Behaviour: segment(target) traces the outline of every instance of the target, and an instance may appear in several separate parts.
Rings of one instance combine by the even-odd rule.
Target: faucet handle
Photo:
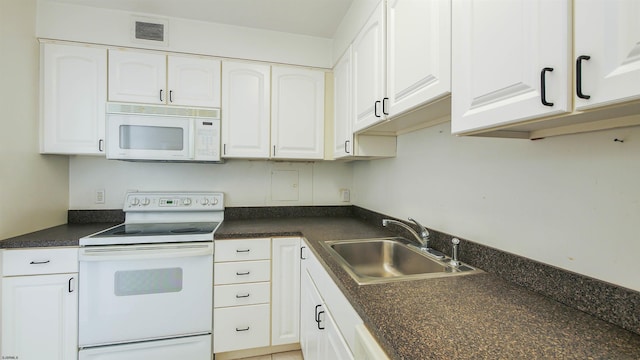
[[[461,265],[460,261],[458,259],[458,247],[461,241],[457,238],[452,238],[451,243],[452,241],[452,257],[450,263],[451,266],[457,267]]]
[[[409,216],[408,220],[414,222],[420,229],[420,236],[424,239],[428,239],[430,235],[428,231],[424,226],[414,219],[410,217]]]

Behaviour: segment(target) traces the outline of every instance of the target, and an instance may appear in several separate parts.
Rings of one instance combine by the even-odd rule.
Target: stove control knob
[[[206,198],[202,198],[201,203],[201,204],[206,206],[207,205],[209,204],[209,199],[205,197]]]
[[[142,201],[142,205],[145,206],[149,205],[151,202],[149,198],[144,198]]]
[[[137,206],[141,203],[140,202],[139,198],[134,198],[136,197],[132,198],[131,198],[129,202],[131,206]]]
[[[182,202],[183,204],[183,205],[187,206],[191,205],[192,201],[190,198],[184,198]]]
[[[217,205],[219,201],[218,198],[213,198],[212,203],[212,205]]]

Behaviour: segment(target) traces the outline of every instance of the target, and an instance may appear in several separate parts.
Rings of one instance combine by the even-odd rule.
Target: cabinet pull
[[[389,115],[389,114],[386,109],[386,104],[390,98],[386,97],[382,99],[382,113],[385,115]]]
[[[277,155],[276,154],[276,147],[274,144],[273,149],[273,156]]]
[[[315,306],[315,313],[314,317],[316,322],[317,322],[321,321],[319,319],[319,315],[318,308],[322,306],[321,304]]]
[[[161,102],[165,101],[163,99],[163,89],[160,89],[159,92],[159,96],[160,102]]]
[[[71,277],[68,282],[68,292],[71,293],[75,291],[74,287],[72,287],[72,283],[74,279],[74,277]]]
[[[577,58],[576,65],[576,89],[577,95],[579,98],[586,99],[590,99],[590,95],[586,95],[582,93],[582,61],[585,60],[590,60],[590,56],[586,55],[582,55]]]
[[[237,333],[238,332],[247,331],[251,328],[248,326],[244,328],[236,328]]]
[[[319,330],[323,330],[326,328],[320,325],[322,321],[320,319],[320,315],[324,313],[324,311],[320,311],[318,314],[317,326]]]
[[[541,101],[544,106],[552,106],[555,104],[552,102],[548,102],[546,99],[546,72],[552,72],[554,68],[546,67],[542,69],[541,74]]]
[[[348,145],[350,142],[350,140],[346,140],[345,143],[344,147],[345,151],[346,154],[350,154],[350,153],[348,149]]]
[[[104,150],[104,141],[103,139],[99,139],[98,146],[99,152],[103,152]]]
[[[248,293],[244,294],[236,294],[236,298],[240,299],[241,298],[247,298],[251,295]]]
[[[169,93],[169,102],[173,103],[171,102],[173,102],[172,97],[172,92],[174,91],[170,90]]]
[[[307,246],[301,246],[300,249],[300,256],[301,260],[305,260],[308,259],[304,257],[303,254],[303,249],[307,248],[305,247]]]
[[[226,155],[226,144],[223,144],[223,155]]]
[[[44,261],[31,261],[30,264],[33,265],[37,265],[50,263],[50,260],[46,260]]]
[[[247,272],[236,272],[236,275],[240,276],[249,275],[250,273],[250,271],[245,271]]]
[[[374,106],[374,116],[379,118],[380,117],[382,116],[378,114],[378,105],[382,102],[380,101],[375,101]]]
[[[250,252],[250,249],[237,249],[236,252],[239,253],[246,253]]]

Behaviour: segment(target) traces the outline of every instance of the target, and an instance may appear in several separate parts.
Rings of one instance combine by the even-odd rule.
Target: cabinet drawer
[[[262,305],[254,305],[215,309],[214,314],[214,353],[261,347],[270,345],[270,307],[267,303]]]
[[[261,283],[257,283],[239,284],[214,286],[214,308],[244,305],[249,305],[269,303],[270,301],[270,282],[263,282]]]
[[[214,264],[214,285],[257,282],[270,281],[270,260],[261,260],[259,261],[247,261],[241,262],[219,263]]]
[[[215,262],[241,261],[248,260],[256,260],[271,259],[271,243],[270,238],[261,238],[259,239],[249,239],[227,240],[215,240]]]
[[[6,250],[2,252],[2,276],[36,275],[41,274],[70,273],[74,273],[78,272],[78,248],[44,248],[42,249],[32,249]]]

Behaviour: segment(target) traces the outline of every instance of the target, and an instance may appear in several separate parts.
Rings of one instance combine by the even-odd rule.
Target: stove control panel
[[[224,210],[224,194],[217,192],[134,192],[127,193],[123,210],[125,211],[207,211]]]

